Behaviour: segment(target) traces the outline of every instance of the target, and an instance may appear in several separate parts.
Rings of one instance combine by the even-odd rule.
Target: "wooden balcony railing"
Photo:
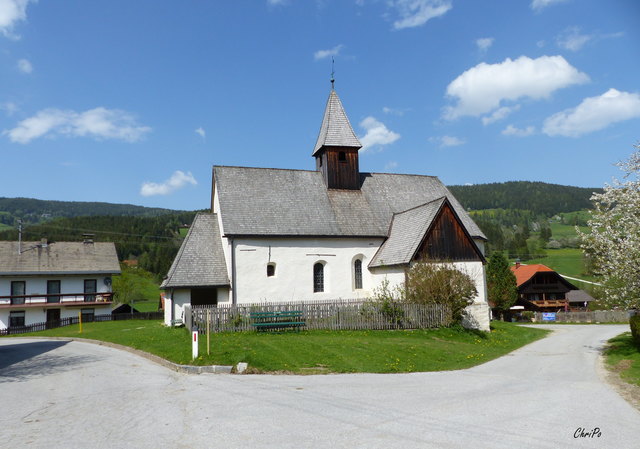
[[[0,308],[14,308],[37,307],[55,307],[75,305],[86,305],[90,304],[97,305],[106,305],[113,302],[113,292],[104,292],[102,293],[68,293],[46,294],[16,295],[4,296],[0,296]]]

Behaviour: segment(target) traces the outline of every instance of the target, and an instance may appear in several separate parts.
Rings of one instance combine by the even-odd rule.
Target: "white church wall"
[[[236,238],[234,242],[235,254],[236,299],[238,304],[263,301],[285,301],[318,300],[346,298],[367,298],[377,283],[367,266],[382,242],[381,238],[290,238]],[[314,267],[315,263],[322,263],[324,267],[324,292],[314,292]],[[362,259],[362,289],[356,289],[354,282],[354,262],[357,258]],[[274,276],[267,276],[267,266],[270,262],[276,265]]]

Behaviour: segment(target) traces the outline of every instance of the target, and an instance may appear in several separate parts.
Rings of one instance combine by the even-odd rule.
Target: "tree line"
[[[22,240],[27,241],[38,241],[45,238],[51,242],[60,241],[80,241],[84,239],[83,234],[93,234],[96,242],[114,242],[117,250],[119,260],[136,259],[140,267],[154,274],[159,279],[166,275],[182,241],[180,229],[191,224],[196,212],[182,212],[149,217],[113,216],[84,216],[52,219],[42,223],[23,227]],[[15,229],[0,232],[0,240],[18,240],[18,231]]]

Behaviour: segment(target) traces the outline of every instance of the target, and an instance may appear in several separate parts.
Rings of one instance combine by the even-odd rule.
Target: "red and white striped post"
[[[196,327],[195,326],[192,332],[192,358],[195,359],[198,357],[198,331]]]

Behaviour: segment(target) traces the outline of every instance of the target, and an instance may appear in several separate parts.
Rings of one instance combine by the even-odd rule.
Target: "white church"
[[[483,330],[489,329],[489,310],[487,305],[484,248],[486,237],[441,181],[433,176],[360,172],[358,154],[362,146],[352,128],[338,95],[332,87],[326,106],[318,138],[312,152],[316,170],[300,170],[221,166],[213,166],[211,212],[197,215],[161,287],[165,290],[165,323],[169,324],[182,318],[184,305],[225,304],[366,298],[387,278],[391,286],[405,282],[405,272],[411,264],[424,258],[448,261],[473,278],[479,293],[468,310]]]

